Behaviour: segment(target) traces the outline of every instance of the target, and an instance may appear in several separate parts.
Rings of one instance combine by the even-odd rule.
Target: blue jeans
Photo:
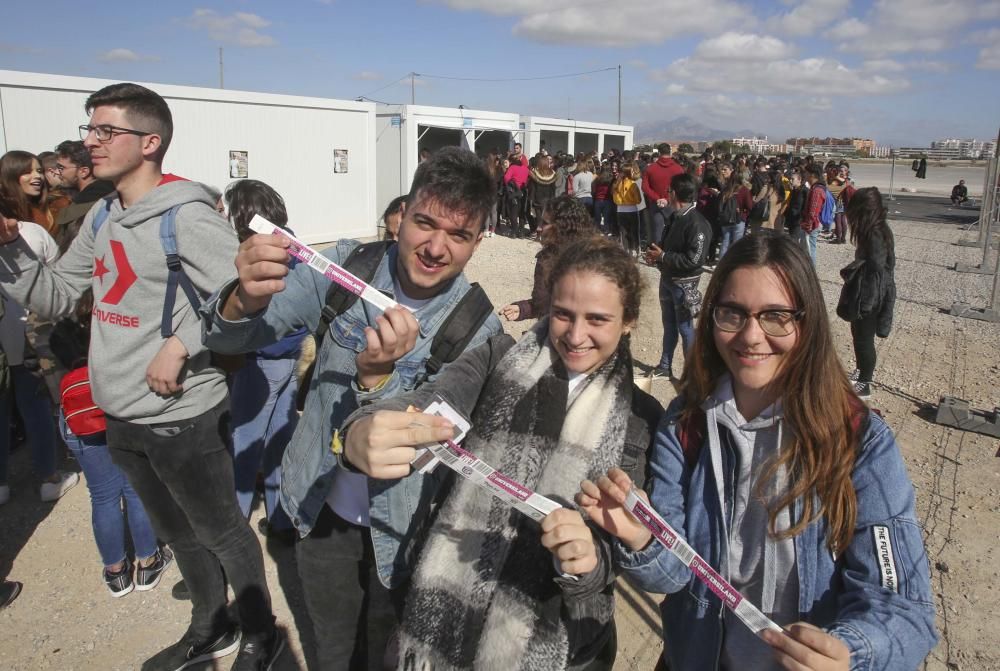
[[[33,471],[37,477],[44,480],[52,476],[56,471],[56,438],[49,393],[43,381],[25,369],[23,365],[11,365],[10,370],[14,394],[13,400],[8,394],[0,399],[0,484],[7,484],[8,460],[10,445],[10,413],[12,401],[16,401],[17,409],[24,423],[26,436],[31,449]]]
[[[595,228],[605,234],[614,233],[616,228],[615,221],[616,206],[612,200],[596,200],[594,203],[594,222]]]
[[[661,316],[663,329],[662,352],[659,367],[670,370],[674,351],[680,338],[686,358],[690,350],[694,336],[694,325],[689,311],[684,302],[684,290],[665,277],[661,277],[659,288],[659,297],[661,308]]]
[[[60,409],[59,422],[61,436],[82,467],[91,500],[92,526],[95,539],[102,562],[106,567],[114,565],[126,559],[125,526],[126,516],[136,558],[144,559],[153,556],[158,548],[156,537],[141,501],[120,469],[112,462],[104,433],[78,437],[68,427]]]
[[[660,245],[662,240],[667,221],[673,210],[669,205],[663,208],[658,207],[654,202],[646,208],[649,212],[648,219],[648,229],[647,233],[648,237],[647,245],[652,244]]]
[[[721,259],[731,245],[740,240],[744,235],[746,225],[744,221],[740,223],[721,227],[722,235],[722,239],[719,257]]]
[[[800,245],[809,255],[814,266],[816,265],[816,257],[818,241],[818,237],[821,229],[817,228],[810,233],[806,233],[803,229],[799,228],[795,232],[795,239]]]
[[[255,491],[258,470],[264,474],[266,516],[273,528],[279,530],[291,528],[291,522],[279,502],[282,456],[297,424],[298,416],[295,407],[297,383],[294,373],[296,358],[265,359],[248,357],[247,364],[233,375],[231,387],[231,413],[233,424],[234,477],[238,502],[244,516],[249,517]]]

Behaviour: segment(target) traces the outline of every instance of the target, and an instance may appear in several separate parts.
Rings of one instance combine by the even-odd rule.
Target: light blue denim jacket
[[[928,561],[914,507],[914,492],[893,434],[881,418],[870,412],[852,478],[857,494],[857,518],[854,537],[846,552],[834,559],[826,546],[826,523],[822,520],[810,524],[795,539],[800,619],[815,625],[842,640],[851,651],[851,671],[915,670],[936,643],[934,603],[930,588]],[[677,435],[682,399],[673,402],[661,422],[651,456],[651,504],[706,561],[727,577],[724,558],[728,556],[725,503],[720,500],[713,469],[719,466],[728,487],[732,487],[735,458],[706,437],[695,464],[688,467]],[[648,591],[669,594],[661,606],[667,660],[672,671],[717,669],[724,635],[722,602],[667,550],[655,542],[640,552],[632,552],[616,541],[615,561],[637,585]],[[875,534],[886,529],[892,553],[891,568],[882,565],[888,555],[876,543]],[[796,501],[791,510],[793,521],[802,515],[802,501]],[[882,585],[895,574],[895,589]]]
[[[304,411],[282,461],[281,503],[302,537],[310,533],[330,491],[338,461],[330,448],[333,432],[360,405],[413,389],[424,368],[436,330],[471,285],[461,274],[418,312],[419,335],[413,350],[397,361],[389,382],[376,392],[361,392],[356,383],[356,355],[368,346],[363,328],[374,325],[380,312],[360,300],[332,322],[318,357]],[[218,309],[237,284],[231,283],[216,293],[203,307],[205,344],[212,350],[222,353],[255,351],[302,327],[316,331],[330,281],[306,264],[298,264],[286,278],[286,289],[275,296],[265,311],[233,323],[222,319]],[[413,537],[417,530],[410,520],[425,518],[438,481],[416,474],[400,480],[369,480],[370,524],[380,581],[389,588],[399,584],[410,574]],[[397,247],[393,246],[382,260],[371,282],[372,286],[392,296],[396,271]],[[503,330],[497,317],[491,315],[468,344],[468,350]],[[345,239],[322,253],[340,266],[358,242]]]

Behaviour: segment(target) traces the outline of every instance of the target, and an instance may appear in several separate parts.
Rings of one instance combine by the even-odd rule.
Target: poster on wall
[[[348,149],[334,149],[334,172],[339,174],[348,172]]]
[[[229,150],[229,178],[248,178],[248,151]]]

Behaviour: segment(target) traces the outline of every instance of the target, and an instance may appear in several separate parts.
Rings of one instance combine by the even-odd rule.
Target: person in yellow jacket
[[[618,222],[622,245],[627,252],[634,257],[638,257],[640,253],[639,244],[639,234],[640,220],[638,207],[641,202],[642,196],[639,185],[641,170],[637,161],[633,161],[623,167],[612,187],[612,196],[616,206]]]

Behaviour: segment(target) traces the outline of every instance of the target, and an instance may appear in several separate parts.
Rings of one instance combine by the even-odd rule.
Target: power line
[[[531,77],[503,78],[490,78],[460,77],[435,75],[420,73],[412,73],[413,76],[424,78],[460,81],[501,82],[531,81],[578,77],[591,74],[613,71],[617,70],[617,66],[587,71],[554,75]],[[412,75],[406,74],[404,78]]]
[[[400,82],[401,81],[414,75],[414,73],[407,73],[401,77],[381,87],[374,90],[370,91],[366,94],[358,97],[365,98],[381,91]]]

